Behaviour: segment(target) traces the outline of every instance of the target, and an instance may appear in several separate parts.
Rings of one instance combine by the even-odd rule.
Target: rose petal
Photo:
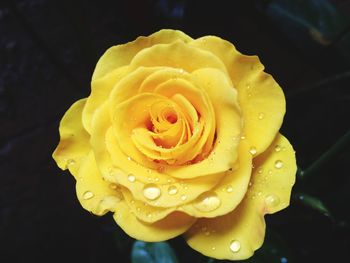
[[[246,142],[242,141],[239,148],[238,170],[228,171],[221,181],[214,188],[207,192],[204,192],[199,198],[188,204],[182,206],[182,210],[188,214],[195,217],[205,217],[210,218],[220,216],[228,213],[235,209],[245,196],[250,179],[252,168],[252,157],[249,151],[249,147]]]
[[[160,220],[164,218],[174,211],[175,211],[176,207],[168,207],[168,208],[153,206],[148,204],[148,203],[140,201],[134,198],[130,191],[122,186],[121,190],[125,199],[132,212],[139,220],[149,223],[153,223]]]
[[[86,104],[84,108],[82,118],[83,124],[86,130],[91,134],[91,123],[92,117],[101,104],[103,104],[108,98],[110,94],[113,87],[125,76],[130,72],[127,66],[124,66],[112,71],[104,76],[103,78],[100,78],[91,82],[91,93],[87,100]]]
[[[113,185],[109,183],[104,181],[101,174],[97,168],[94,155],[91,151],[82,164],[78,174],[77,179],[76,188],[77,196],[83,208],[97,215],[103,215],[110,211],[115,211],[116,205],[123,199],[122,195],[118,189]]]
[[[72,175],[76,176],[82,160],[87,155],[90,150],[89,140],[90,138],[89,134],[86,132],[82,124],[82,111],[86,102],[86,99],[82,99],[75,102],[67,111],[63,117],[60,123],[59,131],[60,135],[60,141],[52,156],[53,158],[61,169],[64,170],[68,168]]]
[[[176,30],[163,29],[149,36],[145,37],[143,36],[139,37],[134,41],[121,45],[114,46],[108,49],[103,55],[98,62],[94,71],[93,75],[92,80],[95,80],[104,76],[110,72],[122,66],[128,65],[133,58],[139,51],[157,44],[163,44],[170,43],[181,40],[181,41],[188,42],[193,39],[184,33],[180,31]]]
[[[121,202],[117,204],[116,212],[113,217],[118,225],[130,236],[138,240],[149,242],[158,242],[170,239],[175,237],[185,232],[192,226],[196,219],[189,216],[183,213],[179,212],[173,212],[163,219],[152,224],[144,222],[136,218],[136,216],[132,213],[130,213],[130,209],[125,202]]]
[[[260,62],[257,56],[248,56],[240,54],[231,43],[215,36],[206,36],[195,40],[188,44],[211,52],[217,56],[224,63],[234,85],[238,92],[238,100],[241,108],[244,121],[244,127],[242,133],[256,150],[256,156],[264,151],[271,143],[281,126],[285,112],[285,100],[283,92],[279,85],[275,81],[272,76],[264,72],[264,67]]]
[[[240,205],[234,210],[228,214],[220,217],[205,219],[199,219],[197,224],[192,227],[186,234],[187,243],[194,249],[207,256],[219,259],[240,260],[248,258],[262,245],[265,233],[265,224],[264,215],[267,213],[274,213],[288,206],[290,198],[291,189],[295,181],[296,165],[294,150],[286,138],[279,134],[275,139],[266,152],[254,160],[254,164],[257,168],[254,170],[252,180],[253,184]],[[282,161],[282,167],[276,168],[276,161]],[[261,165],[264,170],[260,173]],[[230,249],[231,242],[235,242],[231,247]],[[277,144],[280,148],[276,148]],[[272,170],[272,174],[268,171]]]
[[[216,68],[223,71],[223,72],[227,72],[224,64],[214,55],[210,52],[193,47],[179,40],[174,42],[170,44],[161,44],[155,45],[149,48],[144,49],[137,54],[133,59],[130,64],[130,69],[136,69],[140,67],[154,67],[158,66],[167,67],[179,68],[187,72],[191,72],[197,69],[205,67],[209,67]]]

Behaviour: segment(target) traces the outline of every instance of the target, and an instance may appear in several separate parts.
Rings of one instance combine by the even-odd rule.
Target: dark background
[[[75,183],[73,177],[59,169],[50,157],[59,140],[58,129],[59,120],[70,105],[78,99],[90,95],[90,79],[96,62],[106,49],[113,45],[128,42],[140,35],[147,35],[163,28],[178,28],[195,38],[211,34],[219,36],[234,43],[239,50],[246,54],[257,54],[265,66],[283,88],[287,97],[287,112],[282,131],[293,144],[297,153],[298,164],[304,169],[349,130],[350,74],[350,1],[296,0],[186,1],[156,0],[134,1],[67,1],[24,0],[10,1],[0,0],[0,262],[72,262],[129,262],[132,240],[122,236],[110,215],[99,218],[83,210],[75,195]],[[307,181],[298,180],[294,190],[294,194],[307,194],[319,199],[329,210],[326,215],[304,203],[299,197],[294,197],[290,208],[271,216],[267,216],[267,237],[264,247],[248,262],[335,262],[348,262],[350,249],[349,206],[350,196],[349,147],[344,147],[339,153]],[[207,262],[205,258],[187,248],[181,237],[171,241],[181,262]]]

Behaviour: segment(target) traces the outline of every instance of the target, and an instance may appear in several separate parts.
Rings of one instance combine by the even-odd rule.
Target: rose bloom
[[[52,156],[62,170],[68,169],[75,179],[77,196],[83,208],[97,215],[113,212],[115,221],[127,234],[136,239],[151,242],[163,241],[182,235],[192,248],[209,257],[236,260],[248,258],[262,245],[265,233],[264,215],[274,213],[288,206],[292,187],[295,181],[296,165],[294,150],[286,138],[279,133],[285,112],[285,99],[282,89],[270,75],[266,73],[257,56],[246,56],[238,52],[232,44],[218,37],[210,36],[193,39],[179,30],[162,30],[147,37],[140,37],[130,43],[114,46],[107,50],[98,62],[92,77],[90,96],[75,102],[65,114],[60,124],[60,142]]]

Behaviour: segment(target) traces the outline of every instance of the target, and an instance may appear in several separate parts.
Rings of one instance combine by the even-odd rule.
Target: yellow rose
[[[192,248],[209,257],[235,260],[249,258],[263,243],[265,231],[264,215],[276,212],[288,206],[292,187],[295,180],[296,164],[294,151],[288,140],[279,133],[285,111],[285,98],[282,90],[272,77],[263,71],[264,67],[256,56],[246,56],[239,53],[231,43],[214,36],[209,36],[193,39],[180,31],[162,30],[147,37],[139,37],[135,41],[108,49],[98,62],[92,77],[90,97],[75,102],[64,116],[60,124],[60,143],[52,156],[62,170],[68,168],[76,180],[77,196],[83,208],[99,216],[113,211],[115,221],[129,235],[140,240],[152,242],[167,240],[182,234]]]

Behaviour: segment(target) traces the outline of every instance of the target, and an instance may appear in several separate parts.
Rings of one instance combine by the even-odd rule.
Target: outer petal
[[[130,69],[135,69],[142,66],[145,67],[154,67],[161,66],[177,68],[181,68],[187,72],[191,72],[195,70],[200,68],[207,67],[216,68],[226,73],[227,72],[225,66],[220,59],[211,53],[191,46],[187,44],[182,41],[178,41],[168,44],[159,44],[143,50],[138,53],[133,59],[130,64]]]
[[[234,87],[238,90],[238,100],[241,108],[244,121],[244,127],[242,135],[246,137],[253,147],[255,147],[258,155],[264,151],[271,143],[281,126],[285,112],[285,100],[283,92],[272,76],[264,72],[264,67],[260,62],[257,56],[248,56],[240,54],[231,43],[220,38],[212,36],[208,36],[197,39],[189,44],[214,53],[224,63],[233,83]]]
[[[118,225],[130,236],[136,239],[148,242],[158,242],[170,239],[182,234],[190,228],[196,220],[196,219],[189,216],[183,213],[179,212],[174,212],[169,215],[163,219],[154,223],[147,223],[137,219],[135,215],[131,213],[129,208],[125,202],[121,202],[117,204],[116,212],[114,218]]]
[[[92,78],[94,80],[100,78],[119,67],[123,66],[128,65],[134,56],[141,50],[152,46],[158,44],[164,44],[171,43],[178,40],[188,42],[193,39],[180,31],[176,30],[163,29],[151,35],[146,37],[142,36],[133,41],[126,44],[114,46],[108,49],[100,59],[97,64]]]
[[[83,111],[83,117],[82,115],[83,124],[86,130],[91,134],[91,122],[93,115],[102,103],[103,104],[107,99],[113,87],[129,72],[127,66],[124,66],[112,71],[108,74],[103,77],[98,79],[91,82],[91,93],[87,100],[86,104]]]
[[[229,214],[211,219],[199,219],[197,224],[192,227],[186,234],[187,243],[194,249],[205,255],[219,259],[239,260],[249,258],[263,243],[265,232],[265,226],[264,215],[267,213],[274,213],[288,206],[290,198],[290,192],[295,180],[296,166],[295,155],[291,145],[282,135],[277,135],[274,141],[266,152],[257,158],[254,162],[256,166],[252,179],[253,184],[241,204],[233,211]],[[230,249],[231,242],[235,242],[232,247],[234,251]],[[279,164],[282,160],[282,166]]]
[[[83,162],[78,174],[76,186],[77,196],[82,206],[87,210],[97,215],[103,215],[110,211],[115,211],[116,205],[121,201],[122,197],[120,192],[115,185],[104,181],[101,174],[97,168],[94,155],[91,151],[87,157]]]
[[[76,176],[82,160],[88,153],[90,151],[89,140],[89,134],[85,130],[82,124],[82,111],[86,102],[86,99],[81,99],[74,103],[68,110],[65,114],[60,123],[59,131],[60,135],[60,140],[59,144],[52,155],[58,166],[63,170],[68,168],[71,173]]]

